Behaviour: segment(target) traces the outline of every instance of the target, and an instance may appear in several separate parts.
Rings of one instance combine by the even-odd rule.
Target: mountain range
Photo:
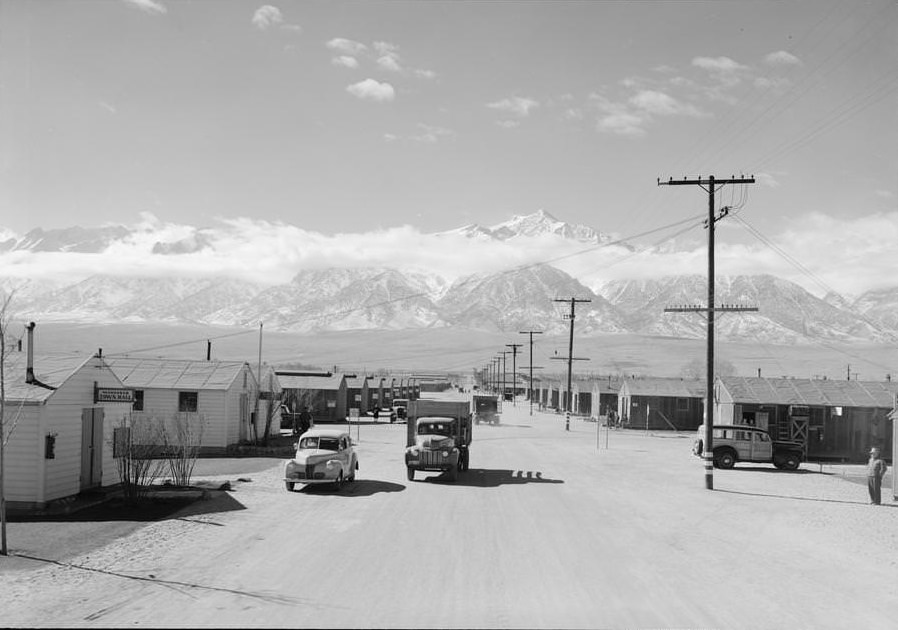
[[[618,280],[587,284],[549,264],[535,264],[497,273],[474,274],[449,281],[432,272],[394,268],[351,268],[303,269],[289,282],[272,286],[229,277],[128,277],[98,274],[72,282],[0,278],[0,288],[16,290],[12,314],[23,319],[82,322],[175,322],[247,327],[264,321],[266,327],[299,333],[371,329],[398,330],[446,327],[501,332],[541,330],[554,335],[569,331],[572,297],[578,335],[631,334],[702,339],[708,326],[702,312],[668,312],[674,306],[702,307],[707,299],[707,279],[701,276],[676,276],[647,280]],[[776,344],[795,344],[824,341],[894,342],[898,329],[898,288],[868,292],[851,301],[833,296],[819,299],[795,283],[769,275],[718,277],[715,294],[717,304],[757,307],[757,311],[716,313],[716,331],[720,338]],[[563,239],[580,243],[605,244],[613,239],[587,226],[569,225],[541,211],[490,227],[473,224],[448,232],[472,239],[510,243],[536,237]],[[11,237],[0,243],[0,252],[72,252],[100,254],[132,235],[128,228],[119,226],[94,229],[33,230],[21,238]],[[190,237],[152,244],[154,255],[173,256],[210,246],[201,229]]]

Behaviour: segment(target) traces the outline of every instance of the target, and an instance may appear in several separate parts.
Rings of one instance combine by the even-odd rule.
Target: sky
[[[754,184],[722,186],[715,196],[716,207],[731,206],[731,215],[717,223],[718,273],[778,273],[822,294],[830,290],[853,296],[869,289],[898,286],[895,270],[898,228],[898,5],[893,0],[740,2],[391,1],[261,2],[216,0],[3,0],[0,14],[0,240],[29,230],[119,224],[153,233],[214,233],[220,248],[205,264],[254,269],[270,277],[279,260],[293,261],[290,273],[311,261],[380,264],[397,258],[455,260],[461,251],[455,242],[447,249],[429,235],[471,223],[492,225],[542,209],[568,224],[583,224],[647,250],[639,257],[612,248],[580,262],[582,267],[633,277],[669,272],[705,272],[707,231],[694,223],[708,212],[708,191],[699,186],[658,186],[658,179],[754,177]],[[72,263],[61,258],[4,259],[6,273],[33,273]],[[140,267],[178,273],[178,265],[138,250],[115,253]],[[523,262],[498,249],[489,256],[495,266]]]

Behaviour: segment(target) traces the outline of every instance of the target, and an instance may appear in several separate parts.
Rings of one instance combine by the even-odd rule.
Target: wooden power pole
[[[570,302],[570,314],[565,316],[570,320],[569,352],[567,357],[556,357],[559,359],[566,359],[568,363],[566,404],[564,406],[564,411],[573,411],[573,406],[571,398],[572,392],[572,361],[577,360],[589,360],[585,358],[573,358],[573,351],[574,326],[575,316],[575,307],[577,303],[587,303],[592,301],[588,299],[580,299],[573,297],[567,299],[555,299],[554,302]]]
[[[707,228],[708,232],[708,298],[706,307],[682,307],[665,309],[666,312],[702,311],[707,313],[707,339],[706,394],[703,447],[702,456],[704,461],[706,489],[713,490],[713,435],[714,399],[713,395],[714,383],[714,327],[715,311],[732,311],[757,310],[757,308],[728,306],[724,307],[715,307],[715,258],[714,254],[715,242],[715,223],[727,215],[730,208],[724,208],[719,215],[715,217],[715,195],[716,187],[728,184],[750,184],[755,182],[754,177],[721,179],[712,176],[704,178],[662,181],[658,179],[658,185],[698,185],[709,193]]]
[[[529,373],[529,387],[528,396],[530,404],[530,414],[532,417],[533,397],[533,337],[534,334],[542,334],[542,331],[535,331],[531,330],[529,331],[520,331],[520,334],[525,334],[529,335],[529,348],[530,346],[529,354],[530,358],[529,365],[530,366]]]

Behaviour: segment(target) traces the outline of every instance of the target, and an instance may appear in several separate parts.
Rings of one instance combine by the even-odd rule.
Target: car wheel
[[[414,480],[414,469],[409,467],[407,469],[407,478],[410,482]]]
[[[786,470],[792,471],[797,470],[800,466],[800,460],[798,456],[793,454],[784,456],[782,467]]]
[[[293,492],[295,486],[294,482],[285,482],[285,486],[287,491],[289,492]]]
[[[716,462],[718,467],[722,469],[729,469],[733,468],[736,461],[735,454],[731,451],[727,450],[720,453],[716,458]]]

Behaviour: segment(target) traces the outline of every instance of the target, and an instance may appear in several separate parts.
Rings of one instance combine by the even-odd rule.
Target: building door
[[[100,408],[84,408],[82,412],[82,433],[81,466],[80,489],[83,490],[99,486],[102,480],[102,451],[104,410]]]

